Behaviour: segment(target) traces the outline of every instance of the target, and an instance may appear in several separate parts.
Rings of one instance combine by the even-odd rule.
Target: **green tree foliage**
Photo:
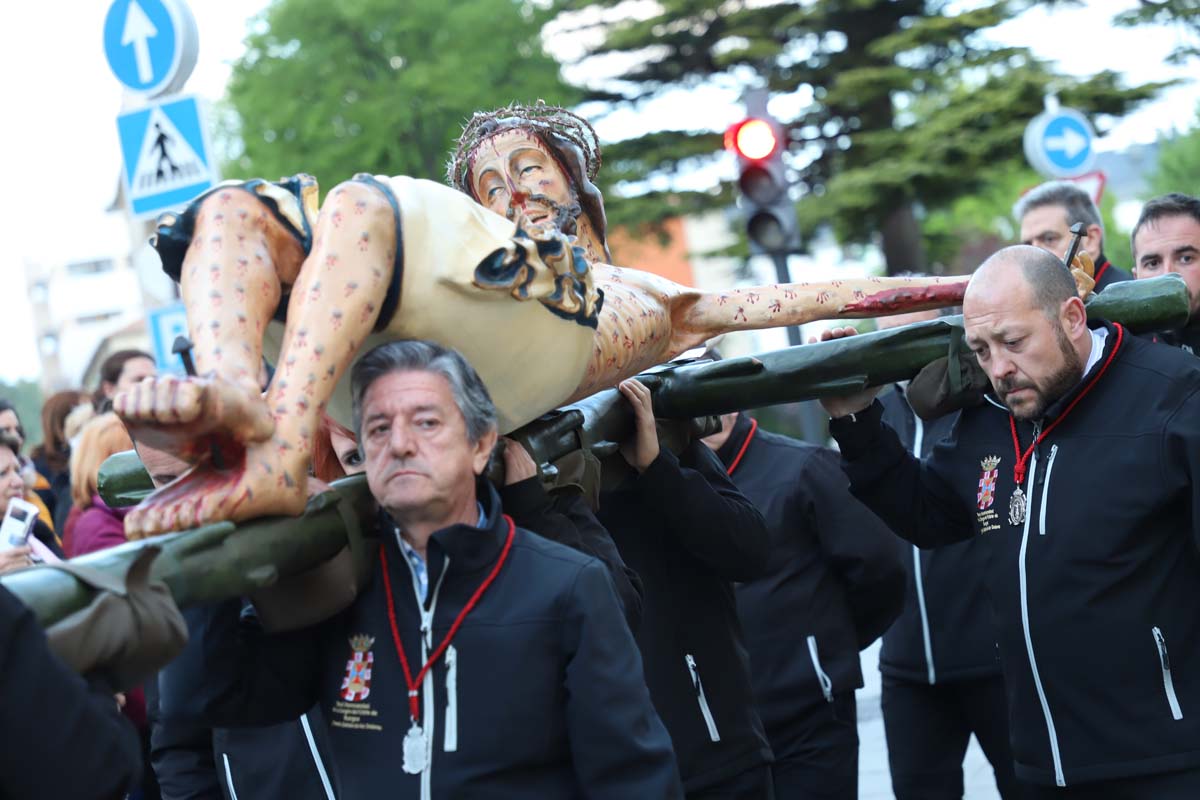
[[[531,3],[514,0],[456,0],[452,3],[409,0],[275,0],[254,23],[245,54],[234,64],[227,95],[228,127],[242,143],[227,173],[273,179],[303,170],[318,177],[326,189],[358,172],[442,179],[447,156],[465,121],[474,111],[502,106],[516,100],[571,104],[578,94],[561,82],[558,65],[542,51],[539,35],[545,13]]]
[[[918,222],[922,213],[942,208],[983,188],[992,169],[1020,158],[1023,126],[1042,109],[1048,92],[1096,117],[1099,127],[1157,93],[1161,83],[1127,89],[1112,71],[1081,79],[1059,75],[1022,48],[1003,47],[987,40],[986,32],[1031,4],[1014,0],[996,0],[968,7],[943,0],[823,0],[819,2],[762,4],[743,1],[659,0],[659,12],[645,19],[609,23],[592,55],[626,54],[631,64],[611,85],[592,90],[588,98],[612,104],[638,104],[672,89],[716,82],[745,85],[762,80],[775,96],[785,96],[802,110],[788,120],[803,228],[831,222],[842,242],[881,240],[889,271],[925,269],[928,263]],[[689,147],[674,157],[695,160],[704,148],[716,151],[716,136],[676,131],[657,134],[644,152],[640,140],[623,143],[620,181],[631,175],[676,170],[664,149],[683,140]],[[657,203],[659,215],[676,213],[668,198],[683,207],[705,200],[701,192],[685,199],[660,194],[636,201],[638,219],[652,219],[650,204]],[[611,216],[619,222],[626,214],[615,204]],[[563,2],[560,7],[569,10],[581,3]]]
[[[1152,195],[1158,195],[1170,192],[1181,192],[1193,195],[1200,194],[1200,113],[1198,113],[1196,124],[1190,131],[1176,134],[1159,142],[1156,167],[1148,182]]]

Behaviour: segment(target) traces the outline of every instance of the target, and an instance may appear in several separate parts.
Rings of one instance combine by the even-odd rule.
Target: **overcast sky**
[[[28,260],[55,262],[120,252],[126,245],[124,228],[103,212],[114,196],[121,169],[114,117],[121,111],[122,91],[107,66],[102,49],[102,23],[109,3],[102,0],[68,0],[64,2],[8,4],[0,30],[0,105],[5,123],[0,141],[0,173],[7,183],[0,197],[0,274],[4,282],[0,292],[0,381],[36,377],[40,371],[24,289],[23,264]],[[1114,13],[1133,4],[1133,0],[1100,0],[1057,12],[1033,11],[996,29],[993,37],[1008,44],[1031,46],[1040,57],[1054,60],[1067,72],[1083,74],[1109,68],[1122,73],[1130,84],[1179,77],[1188,82],[1125,120],[1097,144],[1099,150],[1120,150],[1132,143],[1154,141],[1159,131],[1186,128],[1195,119],[1200,87],[1185,69],[1168,67],[1162,59],[1184,34],[1165,28],[1115,29],[1109,24]],[[221,98],[231,62],[239,56],[249,19],[266,5],[265,0],[193,0],[191,7],[200,33],[199,62],[185,90],[212,100]],[[679,93],[664,99],[649,113],[615,112],[596,126],[605,140],[625,138],[654,127],[713,128],[735,121],[739,113],[736,95],[715,90],[701,94]]]

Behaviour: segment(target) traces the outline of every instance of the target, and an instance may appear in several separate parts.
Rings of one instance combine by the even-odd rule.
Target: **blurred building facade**
[[[127,212],[123,189],[119,188],[104,216],[103,235],[87,243],[77,241],[68,250],[84,254],[78,257],[25,263],[25,278],[36,343],[41,361],[41,389],[45,395],[66,388],[96,389],[99,364],[113,351],[129,348],[150,350],[150,338],[146,323],[146,311],[174,302],[178,298],[175,284],[162,271],[159,258],[149,244],[153,222],[133,219]]]
[[[84,372],[102,342],[116,332],[144,321],[145,307],[140,283],[127,255],[117,254],[99,254],[90,259],[46,264],[26,263],[26,276],[36,340],[42,363],[42,390],[47,393],[62,389],[82,386]],[[141,340],[146,339],[144,322],[141,327]]]

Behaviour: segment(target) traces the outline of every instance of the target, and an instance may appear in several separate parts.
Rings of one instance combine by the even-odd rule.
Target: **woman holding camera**
[[[21,472],[20,441],[9,433],[0,433],[0,519],[7,516],[13,500],[21,501],[26,496],[26,486]],[[8,541],[0,542],[0,574],[32,565],[33,552],[27,543],[10,546]],[[63,557],[50,528],[41,519],[36,519],[29,535],[36,538],[57,556]]]

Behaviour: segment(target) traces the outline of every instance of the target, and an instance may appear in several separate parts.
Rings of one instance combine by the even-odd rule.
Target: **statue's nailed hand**
[[[881,387],[871,387],[852,394],[840,396],[821,397],[820,402],[831,418],[838,418],[861,412],[871,406]],[[855,335],[859,332],[854,327],[837,327],[822,332],[819,341],[827,341]],[[809,341],[811,345],[819,340],[815,337],[810,337]]]
[[[640,473],[646,470],[658,456],[660,451],[658,434],[655,422],[650,391],[645,385],[635,379],[628,379],[619,384],[619,390],[632,406],[635,414],[635,434],[631,439],[621,445],[620,450],[626,461]]]

